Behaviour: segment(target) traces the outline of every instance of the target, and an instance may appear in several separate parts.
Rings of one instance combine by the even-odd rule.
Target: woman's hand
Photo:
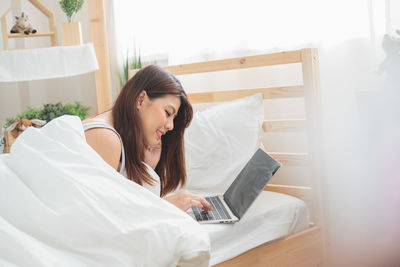
[[[145,146],[144,157],[144,162],[150,166],[151,168],[155,169],[160,159],[161,154],[161,150],[162,146],[161,141],[158,145],[154,146]]]
[[[212,210],[212,207],[203,197],[193,194],[186,190],[182,190],[182,191],[164,198],[166,200],[179,208],[184,211],[187,211],[190,207],[195,206],[196,206],[203,209],[203,210],[207,212]]]

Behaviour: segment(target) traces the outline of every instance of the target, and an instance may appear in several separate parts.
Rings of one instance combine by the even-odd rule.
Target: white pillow
[[[216,193],[224,193],[253,154],[260,147],[262,135],[262,125],[264,117],[262,94],[256,94],[251,96],[213,106],[203,111],[196,112],[192,122],[185,133],[185,147],[186,165],[188,180],[185,188],[192,191],[204,191]]]

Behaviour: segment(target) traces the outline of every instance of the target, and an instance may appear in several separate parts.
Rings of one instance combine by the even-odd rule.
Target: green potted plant
[[[129,52],[130,51],[127,51],[126,56],[123,63],[122,70],[123,71],[119,70],[118,72],[120,85],[120,90],[124,86],[129,79],[129,71],[132,69],[138,69],[142,68],[142,64],[140,52],[136,53],[136,49],[134,49],[134,53],[133,57],[130,57]]]
[[[12,123],[17,121],[24,120],[31,120],[35,119],[42,120],[48,122],[55,118],[59,117],[63,115],[74,115],[80,117],[81,120],[85,119],[89,113],[90,107],[85,106],[78,102],[76,102],[73,104],[68,103],[64,105],[60,103],[52,104],[44,104],[42,108],[32,108],[30,107],[22,113],[18,114],[13,118],[6,119],[6,123],[3,127],[4,137],[0,141],[0,146],[3,145],[4,147],[4,152],[9,152],[9,150],[16,137],[11,136],[10,132],[6,130]]]
[[[72,22],[72,18],[82,7],[84,3],[84,0],[62,0],[60,1],[59,2],[61,7],[67,16],[68,20],[68,22]]]
[[[64,13],[66,14],[68,21],[67,23],[61,23],[61,33],[62,45],[66,46],[71,45],[78,45],[82,44],[82,35],[80,22],[73,22],[73,18],[82,7],[84,3],[84,0],[60,0],[59,3]]]
[[[78,102],[76,102],[73,104],[68,103],[64,105],[62,103],[50,104],[44,104],[42,108],[32,108],[30,107],[22,113],[18,114],[13,118],[7,118],[5,126],[7,127],[15,121],[22,119],[29,119],[27,120],[36,119],[44,120],[48,122],[57,117],[64,115],[74,115],[79,116],[83,121],[89,113],[90,107],[85,106]]]

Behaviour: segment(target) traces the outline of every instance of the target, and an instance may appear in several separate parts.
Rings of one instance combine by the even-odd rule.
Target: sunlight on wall
[[[194,55],[213,53],[218,57],[230,56],[233,51],[242,49],[260,51],[273,48],[285,49],[297,47],[306,44],[322,44],[328,48],[334,46],[347,39],[363,37],[369,37],[369,29],[368,6],[366,1],[319,1],[315,0],[299,1],[246,1],[229,1],[225,0],[215,1],[208,0],[199,2],[178,0],[168,1],[138,1],[119,0],[115,2],[117,38],[122,52],[128,49],[133,49],[134,43],[144,56],[154,54],[168,54],[172,64],[181,63],[191,59],[195,60]],[[374,10],[379,16],[381,12],[378,8]]]

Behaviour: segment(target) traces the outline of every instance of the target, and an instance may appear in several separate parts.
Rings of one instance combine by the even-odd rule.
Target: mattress
[[[212,266],[235,257],[249,250],[262,244],[290,234],[298,232],[308,228],[309,222],[309,211],[304,201],[289,195],[266,191],[263,191],[255,201],[239,222],[232,224],[201,224],[209,234],[211,243],[211,255],[210,266]]]

